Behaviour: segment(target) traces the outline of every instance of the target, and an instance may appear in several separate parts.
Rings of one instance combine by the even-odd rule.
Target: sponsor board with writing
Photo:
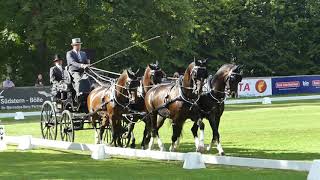
[[[295,93],[293,94],[306,93],[320,93],[320,75],[316,75],[312,76],[300,76],[280,77],[273,77],[272,80],[272,92],[274,95],[279,94],[290,94]]]
[[[263,96],[267,96],[272,95],[271,78],[244,78],[238,85],[238,96],[241,97],[248,97]]]
[[[0,89],[0,110],[21,109],[27,109],[40,108],[44,101],[49,100],[50,100],[51,96],[50,91],[50,87],[15,87],[17,88]]]

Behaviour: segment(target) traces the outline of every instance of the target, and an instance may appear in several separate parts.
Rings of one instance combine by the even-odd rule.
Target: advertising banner
[[[272,95],[272,89],[271,82],[271,78],[244,78],[238,85],[238,96],[241,97],[250,97],[263,96],[267,96]]]
[[[293,94],[306,93],[320,93],[320,75],[316,75],[312,76],[301,76],[281,77],[276,77],[272,78],[272,91],[273,95],[282,94],[290,94],[295,93]]]
[[[14,87],[16,88],[11,88],[5,89],[1,88],[0,91],[0,110],[21,109],[25,109],[40,108],[44,101],[49,100],[50,100],[51,94],[50,95],[51,90],[50,87]]]

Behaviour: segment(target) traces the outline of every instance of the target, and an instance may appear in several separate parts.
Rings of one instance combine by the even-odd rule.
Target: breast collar
[[[181,100],[191,105],[191,107],[197,105],[197,103],[199,100],[200,99],[200,95],[198,95],[196,99],[186,97],[183,92],[182,88],[186,88],[187,87],[183,87],[182,83],[183,77],[182,75],[177,81],[176,85],[177,84],[178,85],[179,95],[177,98],[181,98]]]

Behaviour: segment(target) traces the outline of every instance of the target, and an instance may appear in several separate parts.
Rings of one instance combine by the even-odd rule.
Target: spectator
[[[179,74],[180,73],[176,72],[173,74],[173,78],[179,78]]]
[[[40,87],[44,86],[42,74],[38,74],[37,79],[35,83],[35,87]]]
[[[9,76],[5,78],[7,79],[4,81],[3,80],[2,87],[5,88],[10,88],[15,87],[15,84],[11,81]]]

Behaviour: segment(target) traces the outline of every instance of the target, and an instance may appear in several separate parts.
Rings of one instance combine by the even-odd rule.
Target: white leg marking
[[[220,155],[223,153],[224,153],[224,151],[220,143],[217,144],[217,149]]]
[[[95,136],[94,134],[95,142],[95,144],[100,144],[100,141],[99,134],[96,130],[95,132]]]
[[[207,151],[210,151],[212,147],[213,143],[209,143],[207,149]]]
[[[165,149],[164,145],[161,140],[159,136],[158,136],[157,140],[159,148],[160,148],[160,151],[165,151]]]
[[[151,137],[150,140],[148,150],[152,150],[154,142],[154,137]]]
[[[180,137],[178,137],[175,143],[175,148],[177,149],[179,147],[180,143]]]
[[[198,149],[199,145],[199,141],[198,137],[194,137],[196,138],[194,140],[196,149]]]
[[[204,146],[204,130],[200,130],[200,136],[199,141],[199,145],[202,149]]]

